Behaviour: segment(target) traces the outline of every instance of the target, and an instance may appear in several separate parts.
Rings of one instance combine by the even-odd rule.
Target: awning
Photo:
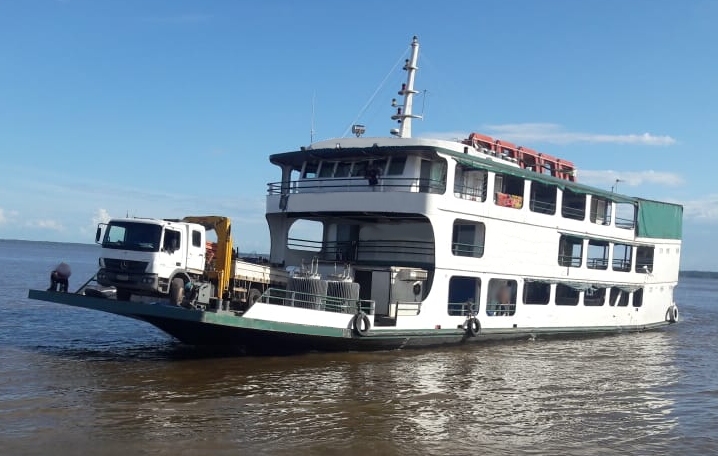
[[[497,173],[506,174],[518,177],[548,185],[553,185],[563,190],[568,189],[574,193],[598,196],[619,203],[624,203],[635,204],[638,199],[605,190],[584,185],[563,179],[512,166],[481,157],[473,156],[444,149],[440,149],[439,152],[449,155],[458,163],[465,167],[473,169],[491,171]]]

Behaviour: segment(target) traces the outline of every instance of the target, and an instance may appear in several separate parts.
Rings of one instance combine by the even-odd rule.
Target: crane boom
[[[217,236],[216,266],[214,271],[208,271],[208,275],[217,280],[218,297],[223,298],[225,294],[229,292],[229,286],[232,270],[232,258],[233,242],[231,234],[231,222],[230,218],[222,216],[187,216],[182,221],[201,225],[207,230],[214,230]]]

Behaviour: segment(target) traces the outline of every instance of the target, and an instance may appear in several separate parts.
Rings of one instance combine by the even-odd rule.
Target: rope
[[[347,128],[341,137],[346,137],[351,130],[352,125],[355,125],[372,103],[375,98],[383,87],[386,82],[400,64],[404,61],[409,49],[410,48],[406,48],[402,53],[398,60],[387,74],[373,93],[366,104],[364,106],[351,124]]]

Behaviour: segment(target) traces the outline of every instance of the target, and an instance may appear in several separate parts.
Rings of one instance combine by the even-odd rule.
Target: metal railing
[[[335,241],[323,242],[292,238],[288,238],[287,247],[295,249],[320,252],[320,258],[324,260],[358,261],[365,260],[373,260],[384,257],[394,258],[399,255],[407,258],[425,261],[427,257],[434,257],[434,241],[379,240]]]
[[[592,269],[599,269],[604,270],[608,268],[608,258],[604,257],[588,257],[587,260],[587,268]]]
[[[548,214],[550,215],[555,214],[556,206],[555,202],[545,201],[540,200],[536,199],[531,199],[529,206],[531,211],[544,214]]]
[[[560,266],[573,267],[581,267],[582,261],[582,256],[564,255],[558,255],[558,262]]]
[[[514,316],[516,309],[516,304],[512,303],[504,304],[492,303],[487,305],[486,310],[486,314],[490,316]]]
[[[369,179],[362,177],[348,177],[346,178],[313,178],[303,179],[286,182],[274,182],[268,183],[268,195],[293,194],[327,192],[405,192],[428,193],[444,193],[446,186],[446,181],[427,178],[379,177],[374,185]]]
[[[576,208],[563,205],[561,211],[562,217],[571,219],[580,220],[584,220],[585,216],[585,208]]]
[[[458,184],[454,186],[454,195],[459,198],[468,200],[484,202],[487,196],[487,188],[485,182],[482,187],[478,188],[473,186],[459,185]]]
[[[606,211],[591,210],[590,215],[590,220],[592,223],[607,226],[611,224],[611,216],[610,212]]]
[[[624,218],[616,217],[615,222],[616,227],[624,229],[633,229],[635,226],[635,220],[633,219],[628,219]]]
[[[448,302],[448,314],[452,316],[472,316],[477,314],[479,310],[479,305],[474,302],[464,302],[454,303]]]
[[[630,272],[631,268],[631,259],[613,259],[612,264],[613,271]]]
[[[353,300],[330,296],[316,295],[303,292],[274,288],[268,288],[258,301],[264,303],[268,304],[338,313],[353,314],[361,311],[369,315],[375,314],[375,301],[371,300]]]
[[[452,245],[452,254],[456,256],[475,257],[482,257],[484,253],[484,244],[468,244],[453,242]]]

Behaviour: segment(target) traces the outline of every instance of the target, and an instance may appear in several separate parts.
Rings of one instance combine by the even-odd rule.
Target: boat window
[[[475,277],[457,276],[452,276],[449,282],[448,314],[456,316],[475,315],[479,310],[481,291],[481,280]]]
[[[349,177],[352,164],[351,162],[339,162],[336,166],[336,168],[333,176],[336,178],[340,178]]]
[[[617,203],[616,206],[616,222],[615,220],[616,227],[624,229],[633,229],[635,225],[636,206],[632,203]]]
[[[606,288],[588,288],[584,293],[584,306],[603,306],[605,301],[606,293]]]
[[[640,288],[634,292],[633,295],[633,307],[641,307],[643,302],[643,297],[644,289]]]
[[[561,235],[559,243],[558,264],[561,266],[580,268],[582,264],[583,239],[571,236]]]
[[[316,252],[322,251],[323,245],[323,237],[324,225],[320,222],[312,220],[302,219],[298,219],[293,222],[289,230],[287,241],[287,247],[293,250],[298,250]]]
[[[369,163],[368,161],[358,161],[360,162],[355,162],[352,169],[351,174],[352,177],[360,177],[364,178],[366,176]]]
[[[610,225],[611,223],[612,202],[606,199],[597,197],[592,195],[591,199],[590,222],[601,225]]]
[[[387,159],[381,159],[377,160],[373,160],[372,163],[372,167],[378,170],[379,174],[379,176],[381,176],[385,175],[386,170],[387,166]]]
[[[550,301],[551,285],[546,282],[541,282],[529,281],[524,283],[523,298],[523,302],[526,304],[533,304],[546,305]]]
[[[619,306],[624,307],[628,305],[629,292],[623,291],[617,287],[611,287],[609,301],[609,306],[614,306],[618,305]]]
[[[192,233],[192,243],[193,247],[201,247],[202,241],[202,237],[201,232],[197,230],[193,230]]]
[[[488,303],[486,307],[486,313],[490,316],[511,316],[515,314],[516,308],[517,282],[514,280],[492,279],[489,281],[488,296]]]
[[[485,227],[484,223],[458,219],[454,221],[452,237],[452,254],[456,256],[477,257],[482,257],[484,252],[485,232]]]
[[[386,175],[402,175],[403,173],[406,161],[406,157],[391,157],[388,168]]]
[[[654,255],[655,246],[638,246],[636,250],[636,259],[635,272],[640,273],[653,273]]]
[[[482,202],[486,200],[488,176],[487,170],[479,170],[471,168],[466,168],[458,163],[456,167],[454,187],[454,193],[456,197],[469,200]]]
[[[577,220],[585,220],[586,200],[586,195],[584,194],[576,193],[567,188],[563,190],[562,209],[562,217]]]
[[[318,163],[311,163],[307,162],[305,164],[302,176],[305,179],[316,178],[317,176]]]
[[[631,268],[632,252],[632,246],[624,244],[615,244],[613,250],[613,260],[612,265],[614,271],[630,272]]]
[[[503,174],[495,174],[495,196],[494,201],[497,206],[510,207],[518,209],[523,208],[524,179],[519,177]]]
[[[564,305],[573,306],[577,305],[579,301],[579,297],[580,293],[578,289],[569,286],[564,284],[557,284],[556,289],[556,296],[555,305]]]
[[[604,270],[608,269],[609,255],[609,242],[600,240],[590,239],[588,243],[587,258],[587,268]]]
[[[530,183],[531,187],[530,204],[529,206],[531,211],[539,213],[552,215],[555,214],[556,208],[557,187],[552,185],[544,184],[533,181]]]
[[[321,164],[319,171],[318,177],[323,178],[332,178],[335,164],[336,163],[332,162],[323,161]]]

